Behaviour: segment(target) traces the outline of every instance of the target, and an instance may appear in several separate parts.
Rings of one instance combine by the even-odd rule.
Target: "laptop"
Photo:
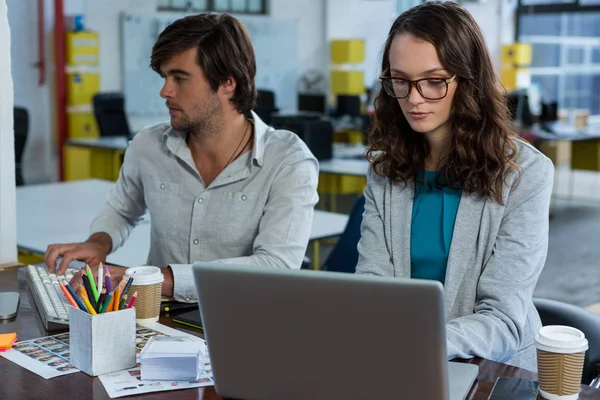
[[[193,269],[198,294],[199,306],[212,365],[216,392],[223,397],[242,399],[403,399],[464,400],[478,373],[478,365],[447,362],[446,349],[443,287],[439,282],[411,279],[394,279],[323,271],[270,269],[258,267],[213,265],[197,261]]]

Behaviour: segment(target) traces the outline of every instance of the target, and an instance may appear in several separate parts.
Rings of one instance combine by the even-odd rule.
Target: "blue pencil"
[[[85,306],[81,301],[77,295],[69,284],[66,280],[64,280],[65,286],[77,304],[80,309],[85,312],[88,312],[86,307]]]

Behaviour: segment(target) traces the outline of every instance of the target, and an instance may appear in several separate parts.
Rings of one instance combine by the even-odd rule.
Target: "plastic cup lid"
[[[557,325],[549,325],[541,328],[536,336],[536,340],[537,348],[545,351],[565,354],[582,352],[588,350],[588,342],[583,332],[573,327]]]
[[[164,282],[164,277],[160,269],[160,268],[152,266],[140,266],[138,267],[132,267],[127,269],[125,273],[127,277],[133,276],[133,280],[132,285],[148,285],[160,283]]]

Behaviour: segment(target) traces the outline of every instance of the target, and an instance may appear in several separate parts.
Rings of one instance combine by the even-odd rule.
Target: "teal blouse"
[[[437,280],[444,284],[449,251],[452,239],[455,221],[462,191],[447,187],[437,188],[435,184],[436,171],[426,171],[420,173],[415,184],[415,193],[412,214],[410,251],[411,249],[411,278]]]

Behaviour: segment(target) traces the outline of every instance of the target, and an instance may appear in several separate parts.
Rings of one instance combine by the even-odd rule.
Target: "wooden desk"
[[[92,378],[82,373],[77,373],[46,380],[27,370],[3,358],[0,354],[0,399],[17,399],[40,400],[65,398],[76,399],[110,399],[98,378]],[[12,270],[0,272],[0,291],[19,291],[21,295],[19,311],[15,320],[0,324],[0,333],[17,332],[19,340],[27,340],[48,335],[43,329],[31,297],[26,288],[24,267]],[[479,374],[476,382],[467,398],[473,400],[486,400],[494,384],[497,377],[513,377],[534,380],[538,377],[533,372],[494,362],[480,359],[468,361],[479,365]],[[212,386],[204,389],[190,389],[162,392],[140,396],[128,396],[127,399],[143,399],[152,400],[177,398],[179,400],[224,400],[217,395]],[[581,400],[600,399],[600,391],[582,385]],[[170,317],[161,316],[160,323],[200,336],[199,332],[188,330],[172,322]],[[398,398],[402,398],[400,390]]]

